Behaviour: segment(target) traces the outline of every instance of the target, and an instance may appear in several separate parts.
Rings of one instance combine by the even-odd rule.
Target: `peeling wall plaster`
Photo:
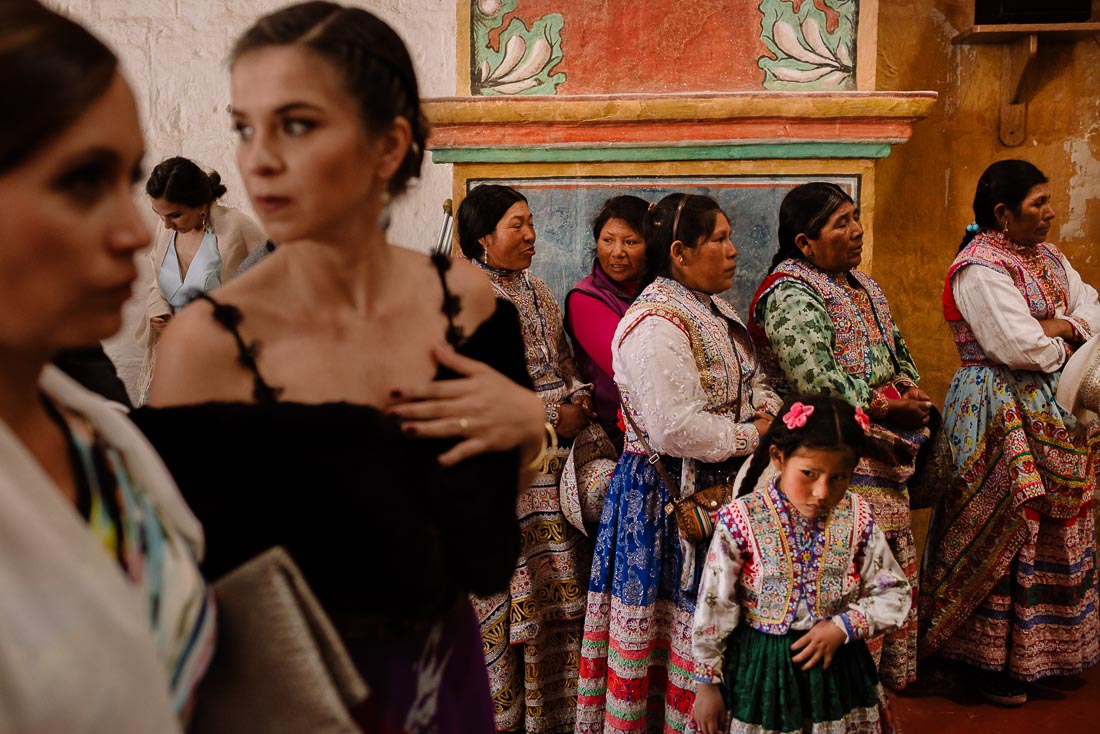
[[[1071,139],[1065,142],[1065,151],[1074,171],[1068,182],[1068,205],[1061,224],[1060,233],[1063,238],[1077,238],[1086,236],[1087,210],[1088,201],[1100,201],[1100,161],[1095,156],[1094,148],[1089,141],[1100,138],[1100,124],[1091,128],[1088,137]],[[1095,254],[1090,252],[1087,257],[1089,263],[1094,262]]]

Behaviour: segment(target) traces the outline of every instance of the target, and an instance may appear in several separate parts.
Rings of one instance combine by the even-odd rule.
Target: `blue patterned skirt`
[[[685,570],[685,550],[675,523],[663,508],[675,497],[643,454],[623,453],[616,468],[603,507],[589,586],[578,699],[577,732],[652,731],[693,731],[692,714],[694,692],[691,630],[706,543],[688,547],[701,560]],[[729,462],[715,465],[697,464],[697,486],[704,487],[731,478],[736,466]],[[672,477],[679,477],[682,461],[665,457],[661,460]]]

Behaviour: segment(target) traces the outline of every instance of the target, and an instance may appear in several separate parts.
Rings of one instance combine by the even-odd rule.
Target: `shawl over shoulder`
[[[120,566],[97,544],[86,524],[19,439],[0,420],[0,584],[0,732],[179,732],[164,664],[159,657],[142,592],[127,579]],[[135,484],[143,488],[170,531],[178,534],[200,558],[204,544],[201,528],[182,500],[164,466],[140,432],[114,404],[86,390],[51,365],[44,368],[39,388],[56,402],[84,416],[123,457]]]

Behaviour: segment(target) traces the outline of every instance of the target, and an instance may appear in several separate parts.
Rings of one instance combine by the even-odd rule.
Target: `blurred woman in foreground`
[[[134,255],[150,241],[133,202],[133,186],[140,177],[144,152],[135,101],[112,52],[80,26],[30,0],[0,3],[0,94],[13,112],[0,120],[0,591],[0,732],[177,732],[211,653],[214,615],[196,560],[203,552],[203,534],[161,463],[137,429],[109,402],[82,388],[48,363],[58,351],[94,343],[116,332],[135,277]]]

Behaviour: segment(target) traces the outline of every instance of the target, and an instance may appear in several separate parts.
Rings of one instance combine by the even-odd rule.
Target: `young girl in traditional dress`
[[[741,487],[752,487],[769,461],[780,473],[767,487],[737,499],[720,511],[704,569],[694,621],[693,642],[697,688],[694,716],[700,732],[893,732],[880,679],[864,639],[898,627],[905,619],[911,604],[911,588],[875,522],[869,501],[847,490],[862,452],[869,420],[861,408],[824,396],[793,396],[787,400],[758,447]]]

